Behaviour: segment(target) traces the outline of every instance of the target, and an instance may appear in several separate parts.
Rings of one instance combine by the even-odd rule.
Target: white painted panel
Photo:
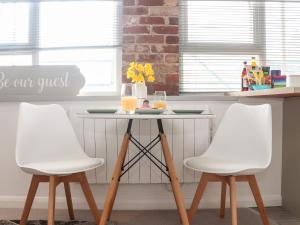
[[[139,137],[140,143],[144,146],[146,146],[150,141],[150,120],[148,119],[146,120],[140,120],[139,127]],[[140,169],[140,183],[150,183],[150,172],[151,174],[150,165],[150,159],[145,156],[142,157],[139,163]]]
[[[184,155],[184,159],[187,158],[195,156],[195,120],[193,119],[194,120],[186,119],[188,120],[184,120],[183,131],[183,147],[184,145],[183,151]],[[184,170],[183,179],[185,183],[191,182],[195,182],[194,181],[195,172],[185,167],[184,166]]]
[[[150,167],[151,167],[150,171],[151,183],[161,183],[162,181],[162,174],[160,170],[154,165],[155,164],[151,162]],[[150,133],[151,139],[151,140],[155,139],[158,135],[158,131],[157,122],[156,120],[151,120],[150,124],[151,130],[151,135]],[[159,142],[151,151],[153,155],[161,161],[162,159],[162,152],[161,145]]]
[[[209,146],[210,145],[211,133],[211,122],[210,120],[206,120],[196,119],[195,122],[195,156],[199,156],[205,152]],[[200,178],[201,173],[195,173],[195,182],[198,182]]]
[[[140,179],[140,170],[139,163],[138,163],[132,167],[129,171],[129,183],[139,183]],[[139,133],[140,121],[138,120],[134,120],[132,126],[131,132],[134,137],[138,140],[139,140]],[[129,145],[129,160],[133,158],[139,151],[131,142]],[[134,162],[136,159],[133,161]]]
[[[118,151],[117,136],[117,128],[116,130],[117,124],[116,119],[108,119],[110,120],[105,120],[106,141],[107,145],[107,154],[106,158],[107,170],[107,176],[109,181],[113,173],[115,162],[116,164]]]
[[[180,182],[183,182],[183,163],[182,163],[184,159],[184,149],[183,142],[184,138],[183,133],[183,128],[184,120],[180,119],[175,119],[177,120],[173,120],[173,159],[175,163],[175,167],[178,178]]]
[[[104,166],[100,167],[96,169],[96,175],[97,183],[105,183],[109,181],[110,177],[107,177],[107,144],[106,139],[105,124],[105,120],[103,119],[99,119],[95,120],[95,132],[96,152],[96,157],[102,158],[106,161],[105,162]]]
[[[84,148],[84,127],[83,129],[84,124],[84,120],[81,118],[76,117],[76,113],[80,112],[76,110],[75,111],[72,107],[69,112],[70,112],[69,115],[72,125],[77,137],[80,144],[81,144],[82,148]],[[81,112],[84,110],[79,111]]]
[[[84,141],[84,150],[87,155],[91,157],[95,157],[96,156],[95,139],[95,120],[93,119],[84,119],[83,124],[84,133],[83,131]],[[96,171],[94,170],[87,172],[87,176],[89,183],[96,183]]]

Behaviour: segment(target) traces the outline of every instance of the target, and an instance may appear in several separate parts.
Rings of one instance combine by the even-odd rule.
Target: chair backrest
[[[216,157],[220,157],[228,159],[240,160],[241,163],[251,163],[266,168],[270,165],[272,154],[272,113],[270,104],[256,105],[247,105],[236,103],[231,105],[225,114],[220,124],[212,142],[209,148],[205,154],[212,154]]]
[[[26,103],[20,103],[19,114],[16,147],[16,161],[19,166],[21,166],[27,163],[56,160],[62,160],[67,159],[71,156],[77,155],[82,157],[86,154],[82,150],[68,117],[62,106],[54,104],[48,105],[34,105]]]

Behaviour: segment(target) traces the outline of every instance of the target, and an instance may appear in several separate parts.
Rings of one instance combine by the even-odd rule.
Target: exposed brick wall
[[[169,95],[178,95],[179,87],[179,48],[178,19],[179,14],[178,1],[180,0],[124,0],[123,33],[123,81],[126,82],[126,72],[129,62],[133,61],[145,63],[152,63],[156,74],[156,81],[152,84],[147,83],[148,89],[148,93],[152,93],[156,90],[166,90]]]

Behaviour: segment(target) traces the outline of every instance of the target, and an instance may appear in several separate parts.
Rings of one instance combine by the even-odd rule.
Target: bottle
[[[251,62],[252,70],[256,70],[257,66],[256,57],[252,57],[252,58]]]
[[[248,75],[247,68],[247,63],[245,60],[244,65],[244,66],[241,76],[241,91],[248,91],[249,89],[248,81],[247,76]]]

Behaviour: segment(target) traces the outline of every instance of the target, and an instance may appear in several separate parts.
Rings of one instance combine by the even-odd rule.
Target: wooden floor
[[[270,218],[277,222],[280,225],[300,225],[300,218],[297,218],[293,216],[287,211],[283,209],[280,207],[270,207],[272,208],[267,208],[267,212]],[[20,217],[21,211],[22,210],[16,209],[0,209],[0,219],[17,219],[19,215]],[[119,220],[123,220],[127,217],[130,217],[135,216],[141,213],[141,211],[125,211],[127,212],[121,211],[114,211],[114,216],[116,216]],[[91,221],[94,219],[93,218],[89,211],[81,210],[79,211],[75,211],[77,220]],[[44,219],[47,214],[46,210],[32,210],[29,219]],[[67,211],[63,210],[57,210],[56,213],[56,219],[59,220],[68,220],[68,215]]]

